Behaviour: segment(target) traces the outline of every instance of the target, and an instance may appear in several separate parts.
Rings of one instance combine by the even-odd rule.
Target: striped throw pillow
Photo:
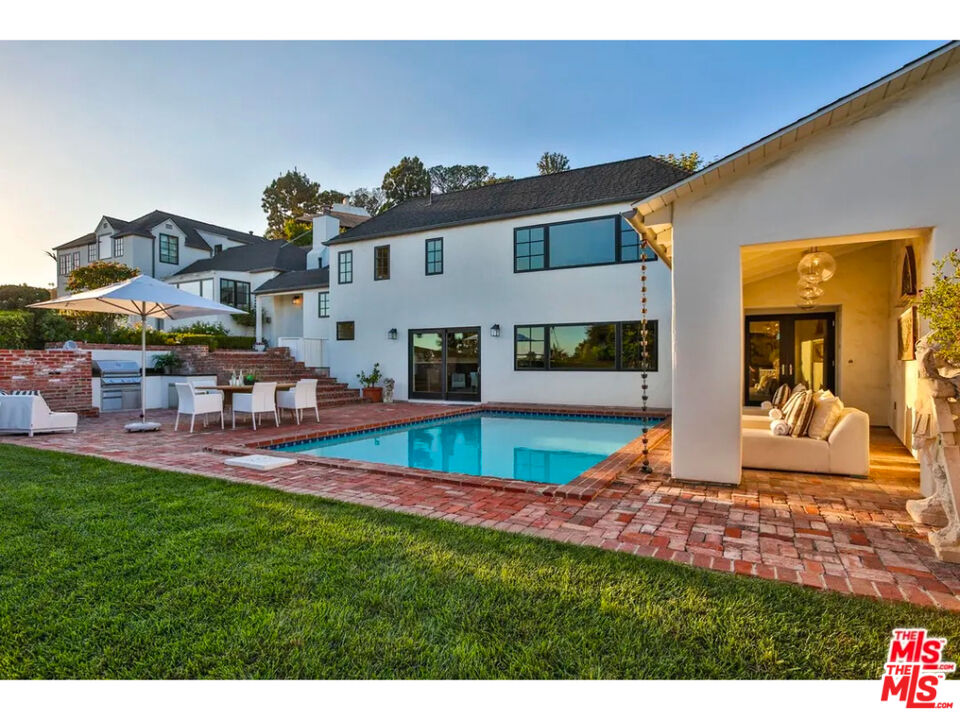
[[[791,395],[791,390],[790,386],[786,384],[782,384],[776,391],[772,399],[772,406],[778,408],[783,408],[787,402]]]
[[[807,434],[815,409],[815,403],[814,394],[810,392],[801,392],[793,395],[790,402],[789,413],[785,412],[785,419],[791,429],[790,433],[792,437],[801,437]]]
[[[14,390],[7,394],[14,396],[39,396],[41,395],[40,391],[36,390]]]

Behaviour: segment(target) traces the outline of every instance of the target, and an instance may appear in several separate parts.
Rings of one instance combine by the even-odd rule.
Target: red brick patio
[[[246,427],[233,432],[210,428],[191,435],[172,432],[172,411],[150,413],[165,424],[161,432],[129,436],[120,429],[131,415],[119,412],[81,421],[78,434],[0,438],[4,442],[99,457],[143,466],[194,473],[463,523],[664,559],[719,571],[751,575],[847,593],[960,610],[960,566],[938,562],[924,537],[930,528],[913,522],[904,510],[906,499],[920,497],[917,464],[888,430],[873,429],[871,477],[861,479],[746,470],[740,487],[674,483],[669,480],[669,430],[651,433],[653,474],[645,475],[638,471],[639,441],[633,442],[609,460],[618,466],[588,497],[543,494],[495,484],[451,482],[438,473],[415,477],[370,464],[340,462],[333,465],[305,463],[264,474],[223,465],[224,456],[204,450],[214,446],[239,446],[305,434],[429,418],[449,412],[453,406],[398,403],[391,405],[354,405],[325,409],[320,423],[305,423],[298,428],[287,418],[281,428],[266,426],[256,433]]]

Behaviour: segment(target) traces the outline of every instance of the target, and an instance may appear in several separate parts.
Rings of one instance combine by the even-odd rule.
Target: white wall
[[[356,373],[379,363],[386,376],[396,379],[396,398],[408,398],[408,329],[479,326],[481,330],[481,400],[598,405],[640,406],[641,380],[638,372],[514,371],[514,325],[530,324],[641,320],[640,264],[627,264],[521,273],[513,273],[513,228],[534,224],[612,215],[629,209],[628,205],[607,205],[350,243],[331,247],[331,317],[328,355],[332,374],[346,382],[355,382]],[[660,321],[659,371],[650,375],[649,407],[670,407],[670,272],[660,261],[649,263],[649,319]],[[424,266],[425,238],[444,237],[444,274],[426,277]],[[373,281],[373,247],[391,245],[391,279]],[[337,284],[338,253],[346,249],[354,250],[354,283],[347,285]],[[351,320],[356,323],[356,341],[335,341],[334,322]],[[500,324],[501,337],[490,337],[490,326]],[[399,340],[387,340],[387,331],[397,328]]]
[[[960,179],[960,72],[954,67],[927,84],[885,105],[879,113],[812,138],[790,155],[726,183],[709,193],[695,194],[674,204],[673,218],[675,311],[674,316],[673,470],[684,479],[737,483],[740,471],[739,431],[742,391],[742,320],[739,271],[740,246],[932,226],[932,256],[941,257],[960,240],[960,205],[955,198]],[[929,266],[920,273],[929,278]]]

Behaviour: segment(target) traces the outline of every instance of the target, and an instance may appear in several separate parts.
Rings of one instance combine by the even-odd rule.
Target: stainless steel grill
[[[100,379],[100,407],[102,412],[137,409],[141,407],[141,388],[140,365],[137,361],[117,360],[94,360],[93,365],[99,371]]]

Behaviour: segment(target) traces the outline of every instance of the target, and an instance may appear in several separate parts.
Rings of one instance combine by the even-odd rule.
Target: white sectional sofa
[[[57,432],[76,432],[78,417],[75,412],[52,412],[40,395],[1,395],[0,400],[0,434],[21,434],[25,433],[31,437],[36,433]]]
[[[742,467],[748,468],[856,476],[866,477],[869,472],[869,449],[870,423],[868,414],[854,408],[844,408],[839,421],[826,440],[818,440],[808,437],[795,437],[774,436],[770,429],[770,421],[765,412],[761,415],[745,412],[742,417]]]

